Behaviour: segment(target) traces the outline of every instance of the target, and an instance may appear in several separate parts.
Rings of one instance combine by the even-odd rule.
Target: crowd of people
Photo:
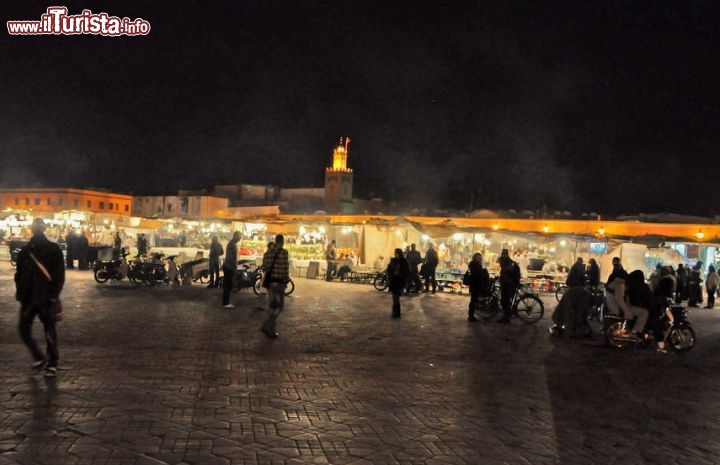
[[[64,262],[61,246],[46,239],[44,220],[36,219],[32,227],[32,237],[19,253],[15,278],[17,299],[21,304],[19,329],[21,338],[32,355],[34,369],[46,368],[46,376],[55,376],[59,357],[55,322],[59,319],[59,298],[65,279],[65,268],[73,268],[73,261]],[[701,261],[690,267],[681,264],[676,268],[658,265],[647,281],[642,270],[625,271],[619,257],[612,259],[613,269],[604,286],[608,311],[635,320],[632,331],[637,341],[654,334],[658,351],[665,351],[660,320],[663,310],[669,301],[680,303],[687,300],[689,308],[703,303]],[[400,298],[411,283],[426,293],[436,293],[438,286],[435,276],[440,257],[431,242],[423,257],[414,244],[410,244],[405,251],[397,247],[385,270],[392,299],[391,318],[401,318]],[[276,323],[284,307],[285,290],[289,280],[289,253],[284,247],[284,236],[278,235],[269,244],[262,258],[263,285],[268,291],[268,316],[260,329],[269,339],[277,338]],[[242,236],[236,231],[224,250],[216,236],[212,237],[210,248],[210,287],[218,287],[221,281],[219,272],[222,264],[223,278],[222,307],[233,308],[230,297],[238,261],[238,243]],[[497,261],[502,317],[496,321],[504,325],[510,322],[512,299],[520,286],[522,265],[511,258],[507,249],[503,249]],[[491,279],[481,254],[474,253],[463,282],[469,289],[468,321],[476,322],[475,310],[479,300],[492,292]],[[601,289],[600,268],[592,257],[586,267],[582,258],[578,258],[568,272],[566,283],[570,289],[557,308],[562,308],[564,299],[575,299],[589,289]],[[354,269],[355,257],[342,253],[338,261],[336,244],[333,239],[324,250],[327,263],[326,280],[343,279]],[[720,277],[711,264],[704,282],[708,308],[713,308],[720,281]],[[47,343],[46,353],[40,350],[31,334],[32,323],[36,316],[42,321]],[[74,257],[81,253],[86,244],[81,235],[75,237],[67,236],[68,256]],[[124,252],[121,235],[116,233],[112,253],[117,257]],[[148,252],[146,238],[141,235],[137,241],[139,255]]]

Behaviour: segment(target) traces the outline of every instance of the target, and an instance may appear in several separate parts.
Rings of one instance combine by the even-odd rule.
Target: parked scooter
[[[110,280],[123,280],[128,274],[129,266],[125,256],[129,255],[123,251],[120,257],[109,261],[95,261],[93,265],[94,273],[94,279],[99,283],[104,283]]]
[[[181,286],[180,277],[177,265],[174,260],[178,256],[175,255],[164,258],[164,254],[160,253],[153,253],[151,261],[142,265],[142,281],[147,287],[152,287],[158,284],[168,284],[172,282],[177,286]],[[167,261],[167,270],[163,261]]]
[[[237,292],[246,287],[250,287],[254,289],[255,284],[258,278],[261,274],[261,268],[256,265],[254,259],[253,261],[245,260],[240,260],[238,263],[238,268],[233,277],[233,290]]]

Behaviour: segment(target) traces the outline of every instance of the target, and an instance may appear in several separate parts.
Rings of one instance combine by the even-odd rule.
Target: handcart
[[[209,262],[209,258],[202,258],[184,262],[180,268],[180,273],[183,284],[188,284],[199,281],[204,284],[209,282],[210,278]]]

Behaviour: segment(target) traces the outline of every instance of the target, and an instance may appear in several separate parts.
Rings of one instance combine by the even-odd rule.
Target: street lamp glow
[[[701,231],[703,230],[698,230],[698,233],[697,231],[696,235],[698,239],[699,240],[703,239],[704,235],[705,234]]]
[[[549,227],[546,223],[543,227],[543,231],[544,233],[548,233],[549,231]]]
[[[496,231],[499,229],[499,226],[496,222],[494,225],[493,223],[492,229]]]

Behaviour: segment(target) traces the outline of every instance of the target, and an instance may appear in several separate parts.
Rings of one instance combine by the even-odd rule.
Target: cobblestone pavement
[[[61,464],[93,465],[224,464],[298,465],[303,464],[391,465],[444,464],[720,464],[720,376],[718,372],[718,310],[697,310],[691,315],[700,343],[691,353],[662,355],[647,349],[616,350],[568,341],[552,342],[547,335],[552,300],[546,298],[546,318],[534,327],[515,321],[510,326],[466,322],[467,297],[441,294],[403,298],[402,320],[390,319],[390,296],[368,286],[299,279],[278,324],[279,340],[267,340],[258,329],[265,315],[264,300],[246,289],[232,296],[236,309],[221,308],[219,291],[199,286],[147,288],[126,283],[97,285],[88,272],[69,271],[64,300],[66,319],[59,326],[62,371],[54,381],[30,373],[30,357],[16,335],[17,314],[11,269],[5,260],[0,266],[0,465]]]

